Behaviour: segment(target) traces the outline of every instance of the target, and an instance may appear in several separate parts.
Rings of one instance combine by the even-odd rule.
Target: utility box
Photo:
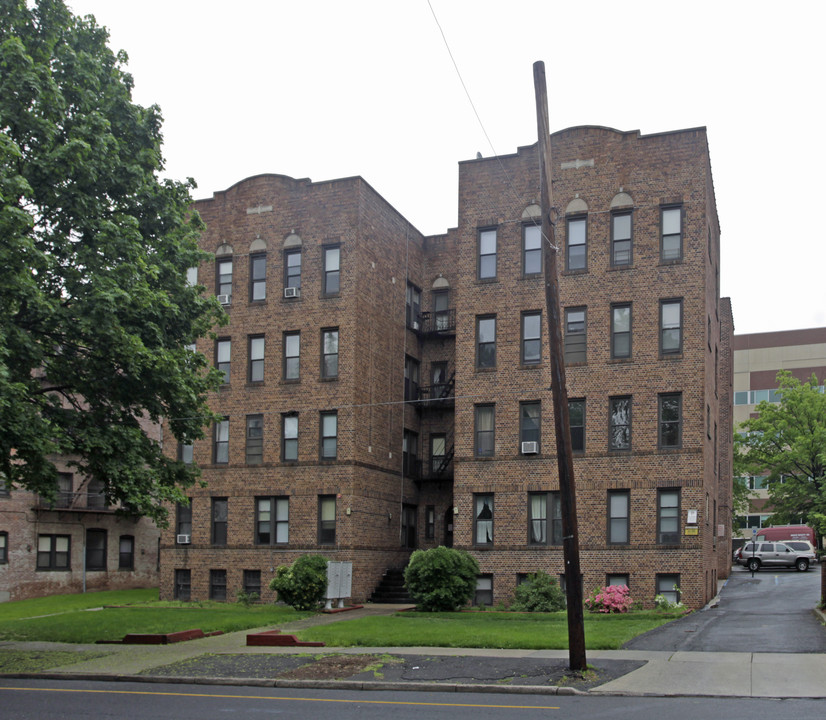
[[[344,608],[344,598],[350,597],[352,584],[352,562],[346,562],[328,561],[327,570],[327,588],[325,609],[332,609],[332,601],[337,600],[338,602],[337,607]]]

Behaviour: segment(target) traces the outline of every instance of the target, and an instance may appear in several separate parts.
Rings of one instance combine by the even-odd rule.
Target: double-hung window
[[[298,460],[298,415],[293,413],[282,415],[282,460],[286,462],[293,462]]]
[[[541,362],[541,312],[530,311],[522,314],[521,360],[522,364],[537,364]]]
[[[130,570],[134,569],[135,541],[133,535],[121,535],[119,538],[119,551],[118,568],[121,570]]]
[[[657,497],[657,544],[676,544],[680,542],[679,524],[680,520],[680,488],[675,488],[671,489],[659,489]]]
[[[249,298],[251,302],[266,300],[266,254],[256,254],[250,256],[250,294]]]
[[[493,542],[493,533],[494,529],[493,522],[494,499],[493,494],[474,494],[474,545],[491,545]]]
[[[608,491],[608,544],[628,544],[630,540],[630,494],[628,490]]]
[[[210,569],[210,580],[209,599],[216,601],[226,601],[227,597],[227,573],[225,569]]]
[[[680,582],[680,575],[672,573],[665,574],[659,573],[656,576],[656,594],[664,596],[669,602],[676,603],[680,601],[680,592],[679,588]]]
[[[220,464],[228,463],[229,458],[228,454],[229,432],[229,419],[225,418],[215,423],[214,430],[213,455],[213,463]]]
[[[337,457],[337,412],[322,412],[320,415],[320,432],[321,436],[320,441],[321,449],[320,456],[322,460],[335,460]]]
[[[107,531],[103,529],[86,529],[86,536],[85,563],[86,570],[93,571],[105,571],[107,568]]]
[[[570,271],[587,270],[587,222],[586,217],[570,217],[567,222],[566,270]]]
[[[216,260],[216,295],[218,295],[222,302],[231,303],[232,297],[232,285],[233,261],[231,257],[226,258],[220,258]]]
[[[562,545],[562,528],[560,494],[556,492],[538,492],[528,494],[528,542],[532,545]]]
[[[263,382],[264,378],[264,366],[265,336],[250,336],[248,349],[249,357],[248,380],[251,383],[256,383]]]
[[[212,515],[211,540],[213,545],[227,545],[228,510],[228,498],[212,498]]]
[[[420,365],[417,359],[407,356],[405,357],[404,380],[404,397],[405,401],[415,401],[419,399]]]
[[[565,308],[564,331],[564,351],[566,363],[577,363],[586,362],[587,357],[586,346],[586,307],[581,307]]]
[[[631,212],[618,212],[612,214],[611,239],[611,262],[612,266],[621,266],[630,265],[632,261],[632,216]]]
[[[475,455],[478,457],[491,457],[494,455],[495,441],[495,406],[491,404],[486,405],[477,405],[475,408]]]
[[[682,316],[683,304],[682,299],[660,300],[660,355],[677,354],[682,353]]]
[[[174,599],[177,600],[187,602],[191,599],[191,569],[175,569]]]
[[[420,330],[421,312],[421,290],[408,282],[406,293],[406,326],[414,330]]]
[[[226,385],[230,383],[231,355],[231,340],[224,338],[216,341],[216,367],[223,375],[222,383]]]
[[[665,393],[659,395],[658,400],[659,429],[658,436],[658,444],[660,448],[665,449],[679,448],[681,444],[681,393]]]
[[[285,544],[289,542],[289,497],[256,497],[255,538],[255,545],[270,545]]]
[[[522,255],[523,275],[527,276],[532,275],[538,275],[542,273],[542,260],[541,225],[537,224],[526,224],[522,226],[523,228],[523,251]]]
[[[261,570],[243,570],[243,591],[249,596],[256,596],[260,599],[261,593]]]
[[[520,448],[522,454],[537,454],[540,450],[540,428],[541,406],[540,402],[536,401],[532,402],[524,402],[520,404]]]
[[[480,230],[478,238],[478,280],[489,280],[497,278],[497,230],[493,228]]]
[[[631,307],[630,303],[611,306],[611,357],[615,359],[631,358],[631,332],[632,328]]]
[[[568,403],[571,444],[573,453],[585,453],[585,399],[569,399]]]
[[[285,251],[284,256],[285,288],[291,288],[300,289],[301,285],[301,249]]]
[[[8,561],[8,533],[3,530],[0,534],[0,564],[6,564]]]
[[[445,469],[446,449],[446,435],[443,433],[431,434],[430,439],[431,471],[434,476],[438,476]]]
[[[682,259],[682,206],[661,207],[661,259],[663,262],[678,261]]]
[[[333,379],[338,377],[339,369],[339,332],[337,328],[331,328],[322,330],[322,343],[321,376],[325,379]]]
[[[246,446],[245,451],[247,465],[260,465],[263,461],[263,414],[246,415]]]
[[[323,249],[323,294],[328,295],[338,294],[340,291],[340,246],[325,246]]]
[[[289,332],[284,334],[283,339],[284,356],[283,363],[283,376],[285,381],[297,381],[300,377],[300,332]]]
[[[482,317],[477,317],[477,341],[476,364],[478,369],[492,368],[496,367],[496,316],[484,316]]]
[[[318,540],[319,544],[335,544],[336,538],[336,499],[335,495],[321,495],[318,499]]]
[[[609,399],[609,450],[631,450],[631,419],[632,400],[630,396],[624,396],[622,397],[613,397]]]
[[[71,554],[71,539],[69,535],[63,535],[41,534],[38,538],[36,566],[38,570],[69,570],[71,566],[70,562]]]
[[[190,500],[188,504],[178,503],[176,507],[176,522],[175,527],[177,536],[183,535],[191,539],[192,527],[192,506]]]

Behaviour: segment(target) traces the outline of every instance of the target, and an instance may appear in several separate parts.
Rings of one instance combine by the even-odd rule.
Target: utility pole
[[[543,240],[545,290],[552,379],[552,390],[558,464],[566,587],[570,670],[583,671],[587,669],[584,637],[583,594],[580,566],[575,487],[561,324],[557,268],[557,254],[554,224],[551,220],[553,198],[552,185],[552,166],[547,94],[544,63],[539,61],[533,64],[539,142],[541,227]]]

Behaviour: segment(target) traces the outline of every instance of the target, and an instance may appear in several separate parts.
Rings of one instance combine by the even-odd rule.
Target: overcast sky
[[[360,174],[424,234],[437,234],[457,225],[458,161],[510,152],[537,141],[532,63],[546,62],[551,130],[586,124],[652,133],[702,126],[707,128],[722,236],[721,293],[732,298],[736,334],[826,326],[826,282],[823,265],[826,233],[820,223],[826,190],[826,152],[823,139],[826,2],[694,1],[685,3],[581,0],[298,0],[140,0],[66,0],[76,14],[92,14],[111,31],[110,47],[127,50],[136,103],[159,104],[163,113],[167,176],[197,180],[196,198],[208,197],[253,174],[275,173],[318,181]],[[433,15],[434,11],[485,130],[479,124]]]

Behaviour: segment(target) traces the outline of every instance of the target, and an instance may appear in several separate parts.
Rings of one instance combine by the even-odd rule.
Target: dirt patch
[[[380,666],[382,662],[379,657],[372,655],[331,655],[318,657],[315,661],[281,674],[280,678],[287,679],[331,680],[347,678]]]

